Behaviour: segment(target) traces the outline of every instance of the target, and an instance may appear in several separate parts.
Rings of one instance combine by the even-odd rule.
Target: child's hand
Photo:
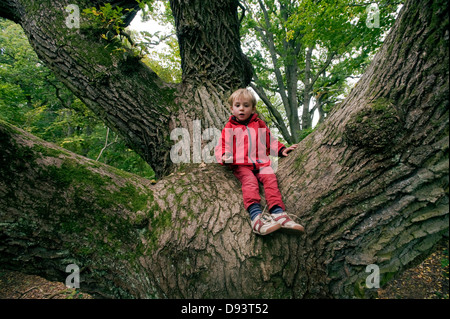
[[[232,160],[232,155],[228,153],[225,153],[222,157],[222,163],[230,163]]]
[[[282,155],[284,156],[288,156],[288,154],[292,151],[297,148],[298,144],[295,144],[291,146],[287,148],[286,148],[282,151]]]

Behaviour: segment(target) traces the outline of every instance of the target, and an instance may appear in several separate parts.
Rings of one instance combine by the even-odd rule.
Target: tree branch
[[[292,138],[287,128],[281,115],[275,107],[274,107],[265,93],[263,88],[258,85],[254,83],[250,83],[250,87],[252,87],[258,95],[263,101],[274,118],[275,121],[274,121],[277,127],[280,131],[282,133],[283,137],[288,143],[293,144]],[[257,78],[255,75],[255,79],[257,82]]]
[[[274,71],[279,89],[279,92],[284,105],[286,106],[289,105],[288,98],[286,94],[286,89],[280,69],[278,67],[278,61],[273,34],[270,30],[270,19],[268,15],[267,11],[264,5],[261,0],[257,0],[264,14],[264,16],[266,27],[265,32],[266,30],[266,36],[261,38],[267,39],[266,45],[267,44],[274,68]],[[287,106],[286,111],[289,118],[291,114],[291,110]]]
[[[23,28],[38,56],[73,93],[79,98],[102,120],[122,136],[128,145],[148,162],[159,177],[169,172],[172,164],[168,159],[169,148],[169,128],[170,114],[176,109],[175,102],[176,85],[168,84],[161,79],[132,52],[115,42],[107,42],[100,38],[101,31],[92,26],[89,20],[83,19],[79,29],[69,28],[65,25],[65,4],[57,1],[43,3],[34,7],[17,0],[7,1],[11,7],[21,13],[22,18],[19,22]],[[118,1],[113,4],[129,7],[137,5],[134,1]],[[42,14],[42,18],[34,24],[34,19],[25,19],[34,14]],[[100,1],[93,1],[91,5],[101,5]],[[151,140],[144,140],[143,136],[152,136]],[[58,39],[52,42],[44,39]]]
[[[242,20],[245,18],[245,14],[246,10],[245,6],[243,6],[239,1],[238,3],[238,7],[241,8],[242,11],[241,16],[239,19],[239,23],[240,25],[242,24]]]
[[[100,158],[104,150],[108,147],[117,142],[118,138],[118,135],[116,135],[115,141],[108,143],[108,139],[110,130],[109,127],[107,129],[105,141],[104,147],[101,150],[96,159],[97,162]]]

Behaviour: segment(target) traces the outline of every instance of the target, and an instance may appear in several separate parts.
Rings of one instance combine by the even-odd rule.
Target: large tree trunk
[[[0,123],[0,260],[2,265],[40,274],[52,279],[65,280],[65,266],[75,262],[81,269],[80,289],[113,297],[158,298],[255,297],[290,298],[362,296],[371,291],[365,287],[366,265],[375,264],[380,268],[382,283],[424,258],[448,229],[448,88],[448,1],[407,1],[392,31],[366,73],[349,96],[316,131],[309,135],[289,157],[280,161],[277,174],[288,212],[305,225],[306,235],[299,237],[276,233],[266,238],[251,234],[249,218],[243,208],[240,188],[230,171],[217,165],[189,165],[179,172],[162,178],[154,186],[146,180],[80,157],[36,138],[5,123]],[[77,43],[74,38],[59,38],[42,14],[37,20],[36,6],[26,6],[18,0],[0,3],[1,15],[20,22],[43,60],[64,78],[67,85],[78,94],[109,123],[126,135],[135,136],[146,130],[148,135],[136,144],[144,155],[147,146],[152,155],[146,157],[149,162],[163,164],[162,175],[171,167],[168,158],[169,145],[158,148],[152,145],[168,137],[171,126],[190,124],[191,119],[200,119],[208,126],[220,127],[226,117],[224,98],[233,87],[245,85],[248,77],[235,72],[235,78],[223,87],[206,73],[198,81],[196,71],[185,72],[183,85],[175,87],[163,83],[149,70],[140,66],[131,72],[99,55],[92,65],[86,57],[104,50],[100,45],[87,48],[88,35]],[[171,2],[177,17],[189,11],[197,1]],[[210,43],[199,51],[209,56],[216,49],[206,35],[198,38],[195,43]],[[183,63],[207,69],[209,65],[191,61],[194,55],[185,53]],[[180,38],[198,33],[187,30],[178,21],[177,31]],[[219,8],[235,12],[237,3],[233,1],[216,1],[231,4]],[[100,71],[112,73],[105,79],[94,77]],[[196,7],[208,14],[208,4]],[[230,67],[236,72],[239,63],[230,62]],[[159,113],[160,101],[169,101]],[[55,50],[46,51],[44,46],[55,45]],[[215,23],[203,16],[204,24]],[[239,48],[233,56],[238,59],[241,55]],[[70,67],[64,67],[64,61],[71,61]],[[224,63],[211,58],[212,63]]]

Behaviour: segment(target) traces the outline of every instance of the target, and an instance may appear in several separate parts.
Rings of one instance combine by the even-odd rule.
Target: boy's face
[[[251,115],[255,113],[255,108],[252,103],[251,99],[243,96],[240,96],[235,99],[231,108],[232,113],[239,121],[243,122],[247,120]]]

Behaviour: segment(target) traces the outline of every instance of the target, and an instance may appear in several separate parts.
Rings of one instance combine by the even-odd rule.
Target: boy
[[[234,174],[241,183],[244,202],[244,206],[250,215],[252,228],[255,233],[261,235],[267,235],[281,228],[295,232],[303,232],[303,227],[291,220],[285,212],[285,206],[282,200],[275,175],[268,155],[287,156],[289,152],[295,149],[297,144],[287,148],[280,142],[271,137],[269,129],[256,113],[256,99],[252,92],[247,89],[239,89],[230,96],[229,101],[232,114],[222,132],[221,138],[215,149],[215,155],[219,165],[230,164]],[[263,216],[260,201],[258,180],[264,185],[266,199],[271,217]]]

